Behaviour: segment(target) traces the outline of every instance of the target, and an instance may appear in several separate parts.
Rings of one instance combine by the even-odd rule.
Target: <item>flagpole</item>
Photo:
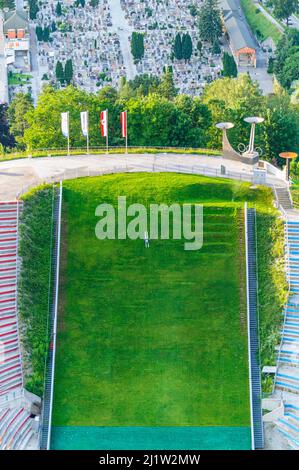
[[[87,142],[87,155],[89,155],[89,115],[88,110],[86,116],[87,120],[86,118],[87,126],[87,136],[86,134]]]
[[[109,134],[108,117],[108,109],[106,109],[106,153],[108,156],[109,150],[109,139],[108,134]]]
[[[126,130],[125,128],[126,136],[126,155],[128,155],[128,139],[127,124],[127,116],[128,114],[126,109],[125,113],[126,123]]]
[[[68,114],[68,155],[66,156],[70,156],[70,138],[69,123],[69,111],[67,112]]]

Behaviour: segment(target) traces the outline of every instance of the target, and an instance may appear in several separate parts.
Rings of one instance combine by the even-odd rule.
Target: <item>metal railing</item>
[[[57,324],[58,301],[59,279],[60,249],[61,227],[62,192],[62,182],[60,185],[58,199],[54,214],[55,219],[54,228],[54,248],[53,259],[54,263],[53,276],[53,303],[50,310],[50,341],[47,362],[46,381],[45,379],[42,416],[42,421],[40,433],[40,449],[45,450],[50,449],[51,434],[52,416],[53,404],[54,386],[55,364],[56,346]]]
[[[63,156],[89,156],[94,154],[97,155],[103,155],[107,154],[107,150],[106,145],[102,146],[90,146],[88,152],[86,146],[70,147],[70,155],[68,155],[68,150],[66,147],[62,148],[42,148],[31,150],[17,152],[7,153],[0,155],[0,160],[24,158],[50,157]],[[128,146],[128,153],[131,154],[138,153],[153,154],[161,152],[170,153],[178,153],[182,154],[186,151],[188,154],[205,155],[222,156],[222,150],[197,147],[190,147],[184,146],[180,147],[166,146],[143,146]],[[125,145],[121,145],[117,146],[109,146],[108,153],[115,154],[115,153],[126,154],[126,149]]]
[[[245,228],[245,243],[246,265],[246,285],[247,307],[247,324],[248,346],[248,356],[249,378],[249,382],[250,404],[250,409],[251,431],[251,447],[253,451],[255,449],[254,434],[253,406],[252,385],[252,375],[251,352],[251,340],[250,327],[249,294],[249,274],[248,251],[248,232],[247,209],[247,203],[245,202],[244,206]]]
[[[17,195],[19,197],[38,185],[43,184],[52,184],[61,181],[86,177],[102,176],[103,175],[116,173],[139,172],[172,172],[199,175],[210,177],[220,177],[226,179],[235,179],[241,181],[254,183],[254,179],[253,174],[245,171],[241,172],[227,171],[224,172],[216,168],[209,168],[205,166],[197,165],[182,165],[155,163],[146,162],[141,164],[142,163],[125,163],[120,166],[111,166],[105,169],[80,168],[74,169],[68,169],[56,175],[43,179],[39,181],[35,181],[30,184],[22,186]],[[270,186],[273,184],[269,181],[268,185]]]
[[[55,296],[54,315],[53,340],[53,358],[51,380],[51,394],[50,405],[49,424],[49,428],[47,446],[48,451],[50,448],[51,431],[52,419],[53,404],[54,388],[55,364],[56,351],[57,329],[58,302],[59,288],[59,281],[60,259],[60,253],[61,231],[61,223],[62,201],[62,182],[60,182],[59,195],[58,217],[57,224],[57,243],[56,262],[55,285]]]
[[[280,204],[275,185],[273,185],[273,189],[275,196],[278,210],[281,212],[285,222],[284,229],[285,251],[285,263],[286,275],[288,286],[288,293],[287,295],[289,300],[291,291],[290,280],[290,251],[288,235],[288,215],[283,206]],[[276,384],[278,369],[280,361],[283,342],[283,339],[286,321],[287,314],[286,307],[284,309],[284,315],[281,333],[281,337],[279,347],[277,354],[276,363],[276,368],[273,382],[272,391],[272,395],[275,391]],[[292,203],[290,191],[288,186],[289,197]]]
[[[246,202],[244,207],[245,219],[245,235],[246,269],[246,284],[247,306],[247,323],[248,345],[248,364],[249,366],[250,396],[251,436],[252,450],[263,448],[264,444],[262,415],[261,402],[262,393],[261,388],[260,348],[259,337],[258,310],[258,296],[256,250],[256,215],[254,209],[248,209]]]

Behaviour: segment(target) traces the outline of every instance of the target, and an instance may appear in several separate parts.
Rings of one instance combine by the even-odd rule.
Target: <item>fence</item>
[[[143,164],[137,163],[125,164],[121,166],[111,166],[105,169],[87,168],[68,169],[54,176],[35,182],[31,184],[22,186],[17,195],[19,197],[27,192],[34,187],[41,184],[52,184],[56,182],[84,177],[89,177],[100,176],[106,174],[136,172],[169,172],[182,173],[206,176],[209,177],[219,177],[229,179],[234,179],[246,182],[254,182],[253,174],[248,172],[236,172],[228,171],[224,172],[216,168],[210,168],[198,165],[181,165],[153,163],[148,162]],[[273,182],[269,181],[268,185],[272,186]]]
[[[222,150],[216,150],[203,148],[191,147],[151,146],[128,146],[128,153],[132,154],[147,153],[151,154],[160,153],[177,153],[181,154],[185,153],[199,155],[205,155],[222,156]],[[68,152],[67,148],[44,148],[42,149],[37,149],[30,151],[7,153],[1,155],[3,160],[11,159],[26,158],[50,157],[63,156],[68,156]],[[70,156],[91,155],[93,154],[98,155],[102,155],[107,153],[106,146],[101,146],[99,147],[90,147],[87,154],[87,147],[70,147]],[[125,146],[109,146],[108,153],[115,154],[126,154],[126,150]]]

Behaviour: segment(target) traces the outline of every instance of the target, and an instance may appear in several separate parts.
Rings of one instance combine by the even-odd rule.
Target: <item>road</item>
[[[267,95],[273,93],[273,78],[267,71],[268,62],[266,54],[264,53],[252,31],[247,22],[245,15],[241,6],[240,0],[235,0],[235,2],[239,8],[239,13],[241,18],[245,25],[247,25],[247,29],[255,44],[257,57],[257,67],[238,67],[238,73],[249,73],[252,79],[257,81],[264,95]]]
[[[119,37],[120,41],[120,46],[123,57],[124,63],[126,70],[126,75],[128,80],[134,79],[137,73],[136,69],[131,52],[130,37],[133,32],[126,18],[123,10],[121,6],[120,0],[108,0],[108,3],[111,14],[113,27],[115,32]]]
[[[0,201],[14,200],[18,194],[44,182],[59,181],[64,178],[72,179],[81,176],[95,175],[103,173],[134,171],[142,172],[163,171],[204,174],[208,176],[220,176],[222,165],[230,173],[229,177],[241,180],[250,181],[252,177],[252,166],[218,157],[177,154],[159,154],[155,155],[143,154],[133,154],[128,156],[122,155],[100,155],[62,157],[26,158],[4,162],[0,162]],[[267,181],[269,185],[276,184],[280,186],[285,184],[281,178],[283,173],[276,176],[267,175]]]
[[[16,10],[23,10],[24,8],[24,1],[22,0],[15,0],[15,4]]]
[[[6,58],[4,52],[4,43],[3,24],[3,20],[1,12],[0,13],[0,103],[8,103],[8,80],[7,73]]]
[[[41,78],[39,75],[39,71],[37,57],[38,54],[37,49],[37,40],[35,31],[35,27],[34,25],[30,25],[30,53],[31,69],[32,81],[31,79],[32,91],[32,96],[34,104],[36,105],[38,96],[40,92],[41,82]]]

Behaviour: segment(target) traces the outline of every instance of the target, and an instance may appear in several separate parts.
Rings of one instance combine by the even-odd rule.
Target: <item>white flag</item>
[[[63,112],[65,113],[61,113],[61,127],[62,133],[65,137],[69,137],[69,112]]]
[[[80,113],[81,119],[81,126],[82,132],[84,136],[88,136],[88,111],[85,111]]]

